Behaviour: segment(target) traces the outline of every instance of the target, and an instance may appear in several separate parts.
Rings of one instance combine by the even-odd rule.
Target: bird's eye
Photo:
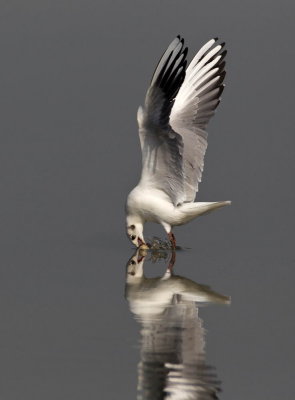
[[[131,236],[131,240],[135,240],[136,239],[136,235],[131,235],[130,238]]]
[[[129,262],[133,265],[137,263],[133,260],[132,260]]]
[[[132,230],[136,229],[135,228],[135,225],[131,225],[130,228]]]

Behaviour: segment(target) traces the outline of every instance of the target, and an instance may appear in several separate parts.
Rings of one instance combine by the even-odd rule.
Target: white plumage
[[[230,298],[213,291],[210,287],[195,282],[179,275],[174,275],[170,266],[162,277],[146,277],[144,273],[145,256],[142,249],[138,249],[135,255],[129,260],[127,267],[125,296],[129,304],[130,310],[140,325],[140,361],[138,365],[138,399],[152,400],[159,399],[204,399],[217,399],[217,394],[220,389],[220,383],[213,368],[207,364],[205,353],[205,331],[202,321],[199,316],[198,307],[207,304],[230,304]]]
[[[155,71],[149,88],[146,95],[144,107],[139,107],[138,114],[139,135],[142,153],[142,172],[140,181],[128,196],[126,207],[127,234],[136,247],[144,243],[143,230],[144,223],[148,221],[159,223],[163,226],[174,248],[176,244],[172,230],[173,226],[185,224],[198,216],[229,204],[229,201],[217,202],[194,202],[199,183],[201,179],[204,165],[204,157],[207,146],[207,135],[206,128],[209,120],[219,103],[223,87],[225,56],[224,44],[215,45],[217,39],[212,39],[203,46],[186,69],[187,48],[184,47],[184,40],[178,36],[171,43],[161,58]]]

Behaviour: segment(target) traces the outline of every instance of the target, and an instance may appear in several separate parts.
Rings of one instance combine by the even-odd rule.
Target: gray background
[[[136,111],[143,98],[156,62],[169,42],[178,34],[185,36],[191,58],[205,41],[216,35],[227,42],[227,77],[223,100],[209,127],[209,145],[199,199],[204,201],[233,200],[233,205],[176,230],[179,243],[193,249],[178,254],[176,272],[232,296],[232,306],[228,308],[209,308],[201,311],[208,334],[207,352],[210,363],[216,365],[219,377],[223,380],[223,399],[290,399],[293,391],[294,341],[294,256],[293,252],[294,222],[294,111],[294,2],[288,1],[160,1],[26,1],[2,0],[0,4],[0,169],[1,173],[0,280],[0,399],[94,399],[135,398],[138,329],[124,300],[125,263],[133,252],[124,232],[124,204],[126,196],[139,178],[141,158],[137,134]],[[157,275],[163,266],[146,265],[151,274]],[[149,226],[148,233],[164,235],[158,227]]]

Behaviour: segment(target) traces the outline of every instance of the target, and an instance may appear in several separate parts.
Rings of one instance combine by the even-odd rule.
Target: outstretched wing
[[[225,74],[224,68],[225,64],[224,58],[226,54],[224,48],[224,44],[214,46],[217,39],[212,39],[203,46],[193,59],[186,71],[185,79],[179,91],[171,111],[170,120],[170,124],[173,130],[182,136],[183,142],[183,155],[184,195],[185,201],[189,202],[194,201],[202,175],[204,163],[204,157],[207,146],[207,135],[206,128],[210,118],[213,114],[220,101],[220,97],[224,87],[223,82]]]
[[[144,186],[164,191],[175,205],[183,201],[184,197],[183,150],[183,139],[181,135],[174,131],[169,124],[170,113],[176,96],[183,81],[185,76],[186,58],[187,48],[184,48],[184,41],[178,36],[170,44],[160,60],[152,78],[151,83],[146,95],[144,107],[139,107],[138,114],[139,133],[142,151],[142,172],[140,184]]]
[[[207,134],[205,130],[208,122],[219,102],[223,87],[222,83],[225,75],[224,68],[225,64],[223,60],[226,53],[223,49],[223,44],[213,47],[217,39],[211,40],[203,46],[194,58],[185,72],[187,50],[184,46],[184,41],[178,35],[168,47],[159,62],[146,95],[144,107],[139,107],[138,114],[139,133],[142,151],[142,171],[140,184],[150,188],[162,190],[169,196],[174,205],[194,200],[202,174],[207,143]]]

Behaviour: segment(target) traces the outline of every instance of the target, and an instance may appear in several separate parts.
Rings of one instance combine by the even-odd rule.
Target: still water
[[[239,246],[225,243],[203,243],[198,249],[178,251],[171,263],[171,253],[155,254],[137,253],[124,242],[117,250],[110,246],[98,247],[96,239],[78,242],[37,242],[6,246],[1,252],[0,307],[0,400],[37,399],[218,399],[291,399],[294,354],[293,347],[294,322],[292,316],[294,292],[290,272],[293,268],[287,253],[281,253],[282,246],[275,243],[246,243]]]

